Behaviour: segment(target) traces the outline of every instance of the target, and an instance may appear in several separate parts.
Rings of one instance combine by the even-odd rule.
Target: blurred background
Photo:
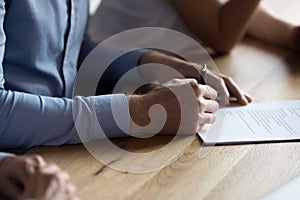
[[[285,19],[290,21],[293,23],[300,23],[300,20],[298,12],[299,12],[299,7],[294,5],[299,5],[299,0],[280,1],[276,0],[264,0],[263,2],[267,3],[274,11],[275,12],[279,14]],[[92,14],[96,11],[102,0],[90,0],[90,14]],[[220,0],[218,1],[225,2],[229,0],[227,0]]]

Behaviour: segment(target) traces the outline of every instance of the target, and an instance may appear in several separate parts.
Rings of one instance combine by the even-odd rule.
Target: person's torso
[[[84,0],[10,0],[5,17],[4,26],[4,31],[6,35],[5,54],[3,62],[5,81],[5,88],[8,90],[20,91],[34,94],[50,96],[70,96],[77,71],[77,64],[80,48],[85,31],[88,14],[88,1]]]
[[[173,29],[187,34],[191,35],[191,31],[187,27],[178,15],[168,0],[102,0],[100,6],[94,16],[91,17],[89,29],[90,34],[96,39],[102,40],[126,30],[143,27],[160,27]]]

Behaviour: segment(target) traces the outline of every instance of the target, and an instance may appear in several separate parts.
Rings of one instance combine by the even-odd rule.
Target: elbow
[[[208,37],[197,37],[201,40],[208,46],[212,48],[217,54],[227,54],[231,52],[239,41],[240,41],[238,38],[234,37],[232,37],[232,35],[227,36],[229,35],[220,34],[216,35],[212,34],[212,36]]]
[[[228,54],[232,51],[236,44],[236,42],[231,42],[219,40],[220,41],[216,41],[213,43],[209,45],[219,54]]]
[[[218,54],[229,54],[232,50],[234,47],[235,46],[219,46],[221,47],[216,47],[215,49]]]
[[[213,40],[212,41],[212,47],[219,53],[223,54],[227,54],[231,52],[238,43],[242,40],[243,36],[242,34],[235,34],[225,33],[223,32],[225,31],[221,32],[213,38],[215,39]]]

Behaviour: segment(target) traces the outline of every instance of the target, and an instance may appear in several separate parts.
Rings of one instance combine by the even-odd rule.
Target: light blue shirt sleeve
[[[91,128],[96,116],[107,137],[124,137],[130,128],[130,117],[127,99],[124,94],[120,94],[86,97],[79,96],[72,99],[68,95],[76,75],[77,63],[73,60],[78,60],[78,54],[82,40],[83,30],[85,26],[85,13],[87,1],[72,0],[71,23],[68,36],[67,44],[65,45],[58,34],[64,35],[67,25],[63,24],[67,22],[65,1],[57,0],[47,1],[51,6],[42,1],[11,1],[9,13],[5,16],[5,9],[4,0],[0,0],[0,128],[0,149],[27,149],[35,146],[50,145],[75,144],[104,138],[96,129]],[[86,123],[81,126],[79,135],[75,122],[84,119]],[[137,63],[140,55],[138,54],[130,58],[132,67]],[[95,105],[95,113],[91,108]],[[73,108],[77,109],[73,116]],[[119,120],[115,121],[116,115]],[[18,33],[22,33],[19,37]]]
[[[5,157],[9,156],[12,156],[14,154],[0,152],[0,163]]]
[[[73,99],[48,97],[28,94],[24,93],[0,90],[0,145],[1,149],[12,149],[29,148],[41,145],[51,145],[74,144],[91,141],[92,140],[103,139],[102,135],[98,136],[96,131],[90,128],[92,125],[93,120],[88,120],[94,116],[92,108],[95,103],[97,116],[107,127],[108,137],[119,137],[124,136],[124,132],[110,120],[112,115],[112,102],[117,105],[119,109],[115,109],[115,115],[119,115],[124,117],[124,122],[123,129],[129,130],[130,124],[130,118],[126,96],[122,94],[106,95],[95,97],[76,97]],[[84,130],[81,126],[81,132],[86,134],[84,141],[79,138],[74,122],[84,116],[91,124],[87,124]],[[74,115],[74,120],[72,108],[74,105],[78,111]],[[82,116],[83,112],[86,115]]]

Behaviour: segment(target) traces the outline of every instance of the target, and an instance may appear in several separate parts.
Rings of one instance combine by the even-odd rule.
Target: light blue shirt
[[[0,152],[0,164],[1,162],[5,157],[9,156],[13,156],[13,154]]]
[[[74,125],[72,110],[72,104],[83,104],[82,109],[89,109],[84,102],[90,101],[95,102],[97,109],[97,116],[107,120],[107,128],[111,131],[109,137],[117,137],[124,134],[111,120],[111,111],[110,107],[112,99],[118,103],[118,112],[125,117],[124,122],[128,130],[130,125],[128,103],[124,94],[90,97],[77,97],[71,100],[71,95],[78,65],[91,49],[93,45],[85,34],[88,17],[88,0],[0,0],[0,58],[2,65],[0,65],[0,149],[12,149],[29,148],[39,145],[55,145],[81,143]],[[124,67],[133,67],[137,64],[142,52],[129,55]],[[89,133],[87,128],[87,134],[91,135],[90,140],[98,139],[96,133]]]

